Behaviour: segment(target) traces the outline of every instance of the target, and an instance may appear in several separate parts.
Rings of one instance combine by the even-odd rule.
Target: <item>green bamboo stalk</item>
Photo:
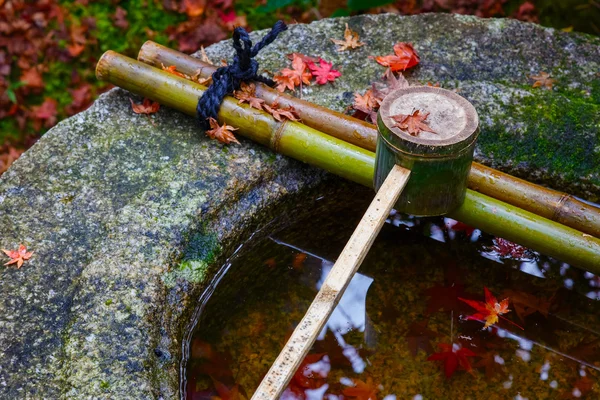
[[[278,123],[269,114],[238,104],[234,98],[226,98],[221,108],[219,119],[239,128],[240,134],[286,155],[324,169],[371,188],[374,169],[374,153],[332,137],[299,123],[290,122]],[[600,240],[584,233],[468,189],[466,199],[460,208],[448,215],[453,218],[482,229],[489,233],[521,244],[568,263],[600,275]],[[198,98],[206,88],[190,81],[110,51],[102,56],[96,68],[96,77],[143,96],[193,116]]]
[[[594,236],[600,238],[600,208],[587,204],[568,194],[536,185],[477,163],[473,161],[468,182],[469,188],[497,199]],[[303,124],[329,135],[374,152],[376,148],[377,131],[375,126],[346,115],[276,91],[263,84],[256,83],[256,96],[271,104],[276,100],[283,107],[293,106],[302,119]],[[195,58],[148,40],[141,48],[138,55],[138,60],[157,67],[175,65],[178,71],[188,75],[198,74],[202,78],[209,78],[216,69],[216,67]]]

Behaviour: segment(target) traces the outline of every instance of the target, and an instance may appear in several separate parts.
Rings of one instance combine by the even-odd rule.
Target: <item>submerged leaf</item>
[[[467,357],[473,357],[477,355],[474,352],[457,344],[440,343],[438,346],[442,351],[433,354],[427,359],[430,361],[443,361],[444,365],[445,376],[449,379],[452,376],[459,366],[468,372],[472,374],[472,367]]]

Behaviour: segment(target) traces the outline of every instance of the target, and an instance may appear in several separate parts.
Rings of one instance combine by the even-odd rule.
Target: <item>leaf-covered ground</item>
[[[0,174],[4,172],[12,162],[42,134],[60,120],[86,109],[98,95],[111,87],[96,80],[94,72],[95,64],[103,52],[110,49],[135,57],[140,46],[149,39],[189,53],[228,37],[235,26],[243,26],[250,30],[270,27],[278,18],[291,22],[308,22],[325,17],[365,13],[390,12],[404,14],[416,14],[424,12],[451,12],[489,17],[507,16],[568,30],[572,29],[599,34],[600,28],[595,21],[600,20],[600,9],[594,1],[574,0],[555,2],[548,0],[527,1],[519,0],[426,0],[422,1],[306,0],[105,0],[98,1],[78,0],[43,0],[32,2],[21,0],[0,1]]]

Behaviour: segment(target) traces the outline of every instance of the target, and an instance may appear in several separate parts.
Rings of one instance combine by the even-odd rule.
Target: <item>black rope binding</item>
[[[199,99],[196,108],[197,116],[201,126],[205,130],[209,128],[209,124],[208,119],[211,117],[216,119],[219,109],[224,98],[227,94],[239,89],[241,83],[253,80],[265,83],[270,86],[274,86],[274,82],[270,79],[257,75],[258,69],[258,63],[254,58],[260,50],[274,41],[281,32],[287,30],[286,24],[282,21],[278,21],[262,40],[253,47],[248,34],[243,28],[239,27],[235,28],[233,35],[233,46],[236,52],[232,64],[219,68],[212,74],[212,83]]]

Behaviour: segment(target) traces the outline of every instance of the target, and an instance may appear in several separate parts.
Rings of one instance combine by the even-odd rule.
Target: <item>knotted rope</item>
[[[232,64],[219,68],[212,74],[212,83],[199,99],[196,108],[197,116],[202,127],[205,129],[209,128],[208,118],[212,117],[216,119],[219,109],[224,98],[227,94],[239,89],[241,83],[253,80],[265,83],[270,86],[274,86],[274,82],[270,79],[257,75],[258,69],[258,63],[254,58],[260,50],[274,41],[279,34],[287,29],[286,24],[282,21],[277,21],[269,33],[264,36],[262,40],[253,47],[248,34],[243,28],[239,27],[235,28],[233,35],[233,46],[236,52]]]

